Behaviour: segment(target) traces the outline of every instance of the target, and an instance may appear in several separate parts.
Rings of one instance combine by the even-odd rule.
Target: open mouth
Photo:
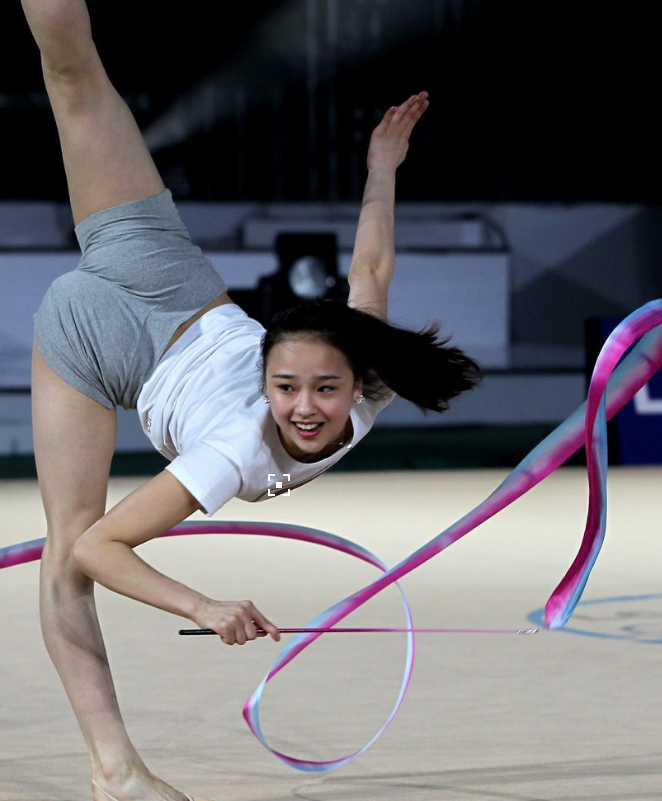
[[[315,437],[321,430],[324,424],[325,423],[310,423],[294,422],[293,425],[299,436],[306,439]]]

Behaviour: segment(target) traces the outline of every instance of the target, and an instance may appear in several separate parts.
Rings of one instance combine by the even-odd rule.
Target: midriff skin
[[[227,293],[223,293],[200,310],[190,318],[178,327],[165,348],[164,353],[168,351],[171,346],[180,338],[191,325],[212,309],[216,307],[228,304],[233,302]]]

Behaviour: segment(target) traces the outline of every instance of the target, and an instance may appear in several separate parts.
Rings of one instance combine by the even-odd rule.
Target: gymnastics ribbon
[[[639,308],[619,324],[605,342],[594,367],[586,402],[526,456],[492,494],[470,512],[391,569],[386,569],[379,559],[355,543],[318,530],[276,524],[187,522],[163,534],[240,533],[287,537],[335,548],[379,567],[383,574],[366,586],[322,612],[309,625],[317,631],[298,634],[279,654],[261,683],[244,705],[243,714],[251,731],[269,751],[291,767],[305,771],[325,771],[344,765],[372,745],[396,714],[406,691],[413,667],[414,643],[410,612],[403,595],[408,632],[405,674],[396,703],[383,726],[366,745],[348,756],[328,761],[310,761],[286,755],[272,748],[262,733],[259,717],[260,702],[266,684],[318,637],[383,590],[439,553],[533,488],[584,445],[586,451],[589,497],[587,516],[582,542],[574,561],[548,600],[545,609],[545,629],[556,629],[564,626],[578,603],[603,542],[606,524],[607,423],[647,382],[662,364],[662,301],[655,300]],[[33,541],[0,549],[0,568],[38,559],[44,540]]]

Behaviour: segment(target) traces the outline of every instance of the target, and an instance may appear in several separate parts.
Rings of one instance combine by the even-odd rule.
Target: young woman
[[[479,370],[473,361],[436,339],[436,328],[417,334],[387,325],[387,293],[394,266],[393,223],[395,172],[406,156],[410,133],[429,104],[425,91],[388,110],[373,134],[368,152],[368,174],[349,279],[349,303],[309,304],[285,314],[267,332],[232,302],[221,279],[188,237],[129,110],[110,83],[94,45],[85,0],[22,0],[25,15],[41,53],[45,82],[58,128],[76,231],[83,252],[79,268],[54,282],[36,315],[32,389],[35,456],[49,533],[41,564],[41,623],[46,646],[64,685],[90,753],[94,801],[181,801],[185,796],[150,773],[132,744],[122,722],[95,609],[94,583],[215,630],[227,645],[255,640],[258,626],[278,641],[279,630],[249,601],[214,600],[151,568],[132,549],[176,525],[200,508],[211,515],[233,496],[255,501],[274,495],[268,475],[291,474],[290,487],[307,482],[334,463],[369,430],[377,414],[397,392],[425,409],[442,410],[453,396],[477,383]],[[145,431],[171,464],[106,513],[107,483],[115,442],[117,405],[138,408]]]

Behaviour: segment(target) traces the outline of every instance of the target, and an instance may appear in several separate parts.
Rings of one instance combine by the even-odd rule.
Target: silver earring
[[[357,404],[363,404],[365,401],[366,400],[364,395],[362,394],[361,394],[357,396],[356,401]]]
[[[264,402],[267,404],[271,403],[270,402],[270,398],[269,397],[265,395],[263,398]]]

